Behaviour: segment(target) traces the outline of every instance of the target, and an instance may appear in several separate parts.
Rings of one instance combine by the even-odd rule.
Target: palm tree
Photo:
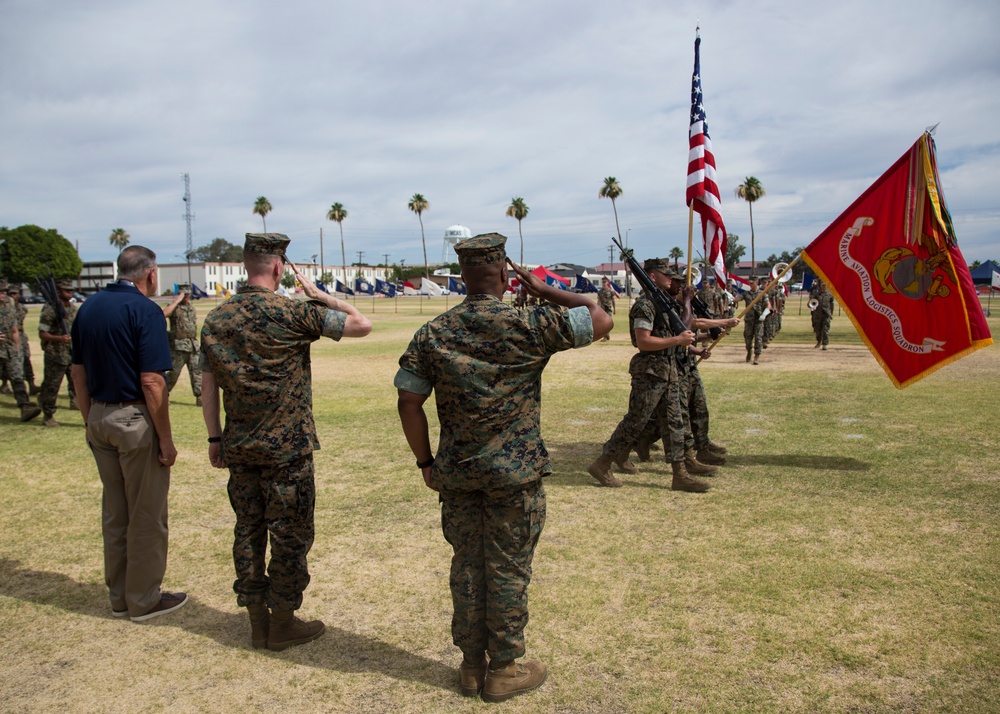
[[[415,193],[408,204],[408,208],[416,214],[420,223],[425,267],[425,276],[429,281],[429,270],[426,249],[426,243],[424,233],[424,228],[422,222],[422,212],[429,209],[429,204],[425,198],[419,193]]]
[[[622,242],[615,201],[623,192],[615,177],[608,177],[604,179],[604,183],[599,192],[599,198],[608,198],[611,200],[614,212],[619,243]],[[626,263],[626,290],[629,300],[631,300],[631,281],[627,265]]]
[[[327,219],[338,223],[340,230],[342,253],[342,264],[344,279],[344,287],[348,285],[347,279],[345,247],[344,242],[342,222],[348,215],[348,211],[338,202],[331,205],[330,209],[326,215]]]
[[[255,201],[252,213],[261,216],[265,233],[267,232],[265,216],[273,209],[270,203],[264,196],[259,196]]]
[[[738,186],[735,190],[736,197],[746,200],[749,206],[751,231],[751,277],[755,276],[756,265],[755,258],[755,239],[752,218],[752,204],[767,194],[759,179],[752,176],[748,176],[743,183]]]
[[[116,228],[111,231],[109,238],[109,243],[121,252],[130,242],[130,235],[123,228]]]
[[[520,265],[524,263],[523,252],[523,236],[521,230],[521,221],[529,214],[529,208],[525,203],[523,198],[519,197],[514,197],[506,210],[506,216],[515,218],[518,222],[520,245]]]
[[[679,258],[684,256],[683,250],[679,247],[674,246],[670,251],[668,256],[675,260],[675,270],[679,270]]]

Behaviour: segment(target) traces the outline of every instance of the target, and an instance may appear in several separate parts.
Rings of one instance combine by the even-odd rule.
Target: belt
[[[99,400],[91,400],[93,404],[98,404],[108,406],[129,406],[147,403],[145,399],[134,399],[132,400],[126,400],[110,402],[107,402]]]

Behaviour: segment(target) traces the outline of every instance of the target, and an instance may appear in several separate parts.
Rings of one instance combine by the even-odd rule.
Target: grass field
[[[744,363],[741,339],[729,337],[701,368],[712,410],[712,437],[730,446],[730,461],[706,495],[671,492],[669,465],[655,458],[618,489],[599,488],[585,470],[625,410],[629,386],[627,319],[622,312],[610,342],[553,357],[543,380],[543,431],[556,471],[547,479],[548,519],[535,559],[527,653],[549,663],[549,679],[539,691],[497,706],[458,695],[458,650],[450,644],[449,548],[441,536],[436,495],[424,487],[398,425],[392,379],[398,358],[416,327],[445,306],[441,299],[359,302],[376,326],[370,338],[318,343],[313,348],[314,406],[322,448],[317,454],[317,534],[302,614],[324,619],[328,632],[318,641],[279,653],[250,650],[246,612],[236,607],[230,551],[233,517],[225,491],[227,473],[209,468],[204,426],[184,374],[175,391],[170,414],[180,457],[172,472],[169,563],[164,588],[189,592],[192,601],[180,612],[140,625],[112,618],[103,581],[99,477],[84,441],[82,419],[60,397],[59,429],[19,423],[12,396],[0,396],[0,635],[0,710],[12,712],[233,711],[435,712],[503,710],[513,712],[1000,712],[1000,475],[995,444],[1000,349],[983,349],[905,390],[896,391],[843,315],[835,317],[830,350],[815,350],[807,318],[791,300],[783,331],[755,367]],[[37,306],[28,317],[28,335],[37,335]],[[34,360],[40,379],[41,355],[33,338]]]

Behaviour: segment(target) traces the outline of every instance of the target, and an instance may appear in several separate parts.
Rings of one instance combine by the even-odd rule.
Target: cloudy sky
[[[293,238],[289,256],[299,262],[319,253],[322,228],[325,263],[339,263],[339,233],[325,215],[333,201],[349,209],[344,228],[348,260],[422,263],[420,225],[406,203],[418,191],[430,202],[424,220],[429,260],[441,260],[445,228],[462,223],[475,233],[498,231],[510,237],[517,256],[517,222],[503,215],[513,196],[522,196],[531,210],[523,225],[526,262],[605,262],[615,226],[611,203],[597,197],[605,176],[616,176],[624,192],[617,202],[622,233],[640,257],[667,254],[672,246],[686,246],[685,175],[695,26],[701,24],[703,85],[728,230],[749,245],[748,206],[732,194],[747,174],[759,177],[768,194],[753,206],[757,258],[809,243],[934,123],[943,186],[967,260],[1000,258],[1000,4],[987,0],[843,0],[836,3],[627,0],[619,3],[580,1],[369,0],[364,3],[238,0],[0,0],[0,225],[40,224],[77,243],[83,260],[111,259],[109,232],[120,226],[167,263],[181,260],[186,241],[182,173],[190,174],[195,248],[220,236],[241,245],[244,233],[263,229],[251,206],[261,194],[274,205],[266,225]]]

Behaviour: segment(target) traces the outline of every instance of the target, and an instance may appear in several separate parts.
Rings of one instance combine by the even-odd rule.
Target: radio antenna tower
[[[189,173],[182,174],[185,187],[183,199],[185,203],[185,212],[184,216],[186,223],[186,245],[185,256],[188,266],[188,283],[191,284],[191,260],[193,251],[192,230],[192,222],[194,215],[191,210],[190,182]]]

